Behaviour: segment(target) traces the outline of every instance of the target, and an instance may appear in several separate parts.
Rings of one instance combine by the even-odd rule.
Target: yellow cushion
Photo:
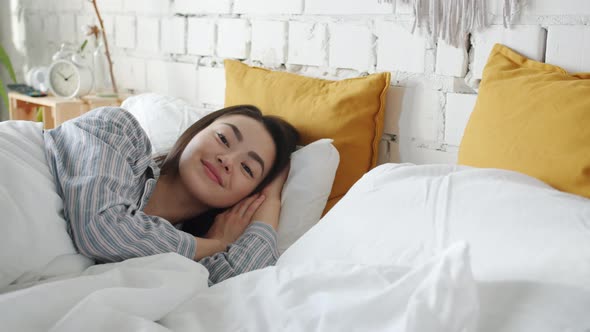
[[[568,74],[563,68],[531,60],[500,44],[496,44],[489,57],[483,75],[476,104],[465,131],[460,147],[458,160],[460,164],[481,167],[508,169],[524,173],[537,178],[560,190],[590,198],[590,73],[580,74]]]
[[[260,108],[263,113],[280,116],[292,124],[299,130],[302,140],[301,144],[307,144],[321,138],[332,138],[340,156],[340,162],[325,212],[333,206],[361,176],[376,165],[378,153],[378,146],[383,130],[385,98],[390,79],[390,73],[373,74],[365,77],[333,81],[306,77],[290,73],[272,71],[261,68],[251,67],[234,60],[225,60],[226,80],[225,106],[244,104],[251,104]]]

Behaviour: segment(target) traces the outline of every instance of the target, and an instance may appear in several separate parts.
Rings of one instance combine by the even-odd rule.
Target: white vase
[[[113,87],[109,71],[109,66],[108,59],[106,56],[104,43],[101,41],[98,46],[95,50],[93,54],[94,83],[94,91],[96,95],[100,96],[104,96],[113,95],[114,93]]]

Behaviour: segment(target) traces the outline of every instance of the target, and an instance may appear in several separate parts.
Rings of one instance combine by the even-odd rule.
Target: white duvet
[[[411,269],[393,266],[372,266],[338,263],[310,264],[303,263],[291,266],[271,267],[236,277],[209,288],[207,284],[207,271],[202,266],[176,254],[167,254],[129,260],[125,262],[91,267],[79,277],[45,284],[6,294],[0,298],[0,321],[2,330],[13,331],[272,331],[474,331],[478,312],[478,303],[475,285],[470,271],[467,247],[463,244],[458,244],[424,265]]]
[[[384,165],[365,175],[327,215],[283,254],[276,266],[238,276],[209,288],[206,269],[199,264],[175,254],[165,254],[86,268],[90,263],[74,251],[62,218],[60,202],[43,158],[41,130],[39,126],[23,122],[0,123],[1,176],[0,189],[2,214],[0,293],[0,331],[368,331],[515,331],[589,331],[590,324],[590,200],[559,192],[536,180],[515,172],[444,165]],[[23,130],[29,133],[27,141],[14,139]]]

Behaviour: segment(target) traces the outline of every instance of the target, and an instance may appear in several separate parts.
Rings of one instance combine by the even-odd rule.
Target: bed
[[[589,331],[590,323],[590,201],[586,196],[558,189],[535,176],[501,167],[478,167],[463,165],[416,165],[404,163],[385,163],[366,172],[324,216],[302,228],[285,230],[278,236],[286,241],[277,265],[250,272],[207,287],[207,269],[191,260],[172,253],[127,260],[120,263],[96,265],[75,252],[60,215],[59,199],[51,189],[52,181],[43,162],[41,128],[35,124],[15,121],[0,124],[0,162],[3,174],[21,174],[2,178],[0,193],[4,212],[12,207],[12,215],[3,214],[5,231],[0,246],[4,266],[0,291],[0,329],[8,331],[308,331],[535,331]],[[301,164],[309,166],[319,156],[329,156],[330,162],[321,161],[324,183],[310,190],[315,196],[294,185],[290,211],[313,210],[310,220],[320,218],[332,187],[339,159],[329,144]],[[187,113],[181,112],[175,116],[188,122]],[[303,224],[300,219],[285,224]],[[310,174],[321,172],[316,167]]]

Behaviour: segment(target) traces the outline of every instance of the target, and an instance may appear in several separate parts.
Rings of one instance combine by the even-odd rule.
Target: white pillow
[[[48,271],[52,269],[49,265],[65,255],[75,255],[76,251],[67,230],[63,212],[63,203],[56,191],[54,179],[49,170],[45,155],[44,144],[42,133],[42,124],[28,121],[0,121],[0,290],[13,282],[22,282],[34,280],[42,270]],[[60,271],[47,272],[56,276]],[[61,272],[67,273],[69,268],[65,267]]]
[[[321,139],[304,147],[293,153],[290,172],[282,193],[282,202],[278,235],[278,245],[280,254],[284,251],[303,234],[310,228],[318,222],[325,207],[334,179],[339,162],[339,153],[332,143],[332,139]],[[203,116],[208,114],[210,110],[196,108],[178,98],[150,93],[136,96],[129,98],[123,102],[122,106],[135,116],[146,132],[154,148],[154,156],[169,151],[176,140],[187,128]]]
[[[150,138],[152,145],[152,155],[156,156],[167,153],[179,136],[192,124],[202,117],[211,112],[211,110],[202,108],[197,108],[178,98],[170,96],[159,95],[154,93],[146,93],[127,98],[122,104],[121,107],[127,110],[135,116],[144,130]]]
[[[480,281],[516,280],[559,284],[590,289],[590,199],[558,191],[531,177],[516,172],[496,169],[482,169],[451,165],[432,165],[384,164],[368,173],[356,183],[336,206],[315,226],[304,235],[279,258],[278,265],[312,260],[329,261],[333,260],[369,264],[393,264],[414,266],[420,264],[452,243],[458,241],[467,241],[471,249],[473,274]]]
[[[339,154],[337,150],[332,144],[333,139],[321,139],[307,145],[293,153],[291,159],[291,168],[283,189],[279,228],[278,229],[278,249],[281,254],[306,232],[319,221],[328,199],[339,162]]]

